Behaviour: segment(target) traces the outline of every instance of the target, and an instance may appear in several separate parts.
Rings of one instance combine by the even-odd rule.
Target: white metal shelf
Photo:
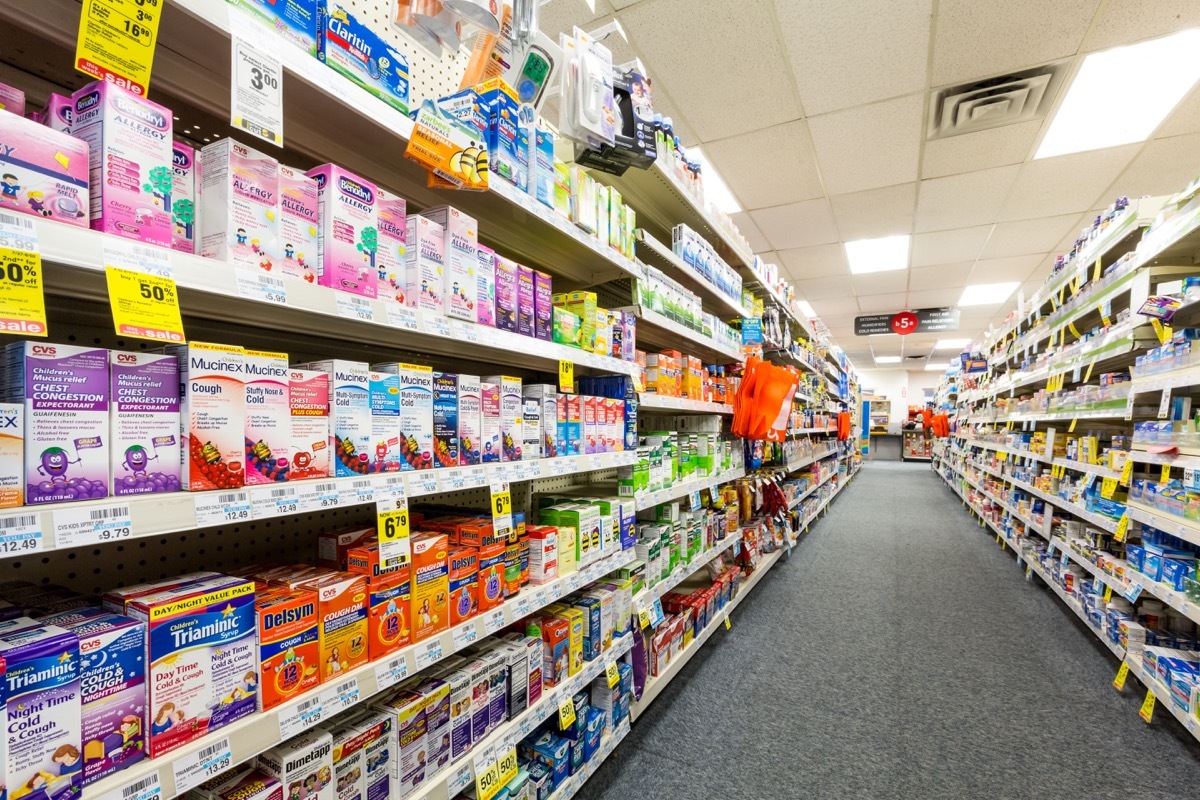
[[[637,337],[640,346],[642,342],[666,349],[674,349],[681,348],[681,338],[687,346],[682,348],[706,361],[715,362],[731,361],[742,362],[744,358],[740,348],[731,347],[667,317],[660,313],[639,304],[614,309],[630,313],[639,318]]]
[[[636,509],[642,510],[654,507],[662,503],[723,484],[741,478],[745,476],[745,470],[739,467],[711,477],[702,477],[651,492],[642,492],[635,495]]]
[[[740,300],[731,297],[722,292],[691,266],[685,262],[668,246],[640,227],[636,232],[640,256],[643,261],[657,267],[674,280],[694,292],[718,310],[717,316],[723,317],[729,314],[739,317],[746,316],[746,311],[742,306]]]
[[[837,454],[837,448],[832,448],[804,459],[788,463],[786,470],[789,473],[794,472],[816,462]]]
[[[1130,654],[1122,660],[1129,665],[1130,671],[1146,688],[1154,693],[1156,700],[1156,706],[1165,708],[1194,738],[1200,740],[1200,719],[1189,714],[1175,703],[1171,696],[1171,690],[1158,680],[1157,676],[1150,676],[1142,666],[1140,654]]]
[[[822,486],[838,474],[837,470],[833,470],[807,489],[805,492],[799,495],[789,502],[789,511],[797,508],[801,503],[815,492]]]
[[[587,764],[583,771],[576,774],[567,779],[549,796],[548,800],[569,800],[576,795],[585,782],[591,778],[599,767],[612,753],[617,746],[628,734],[631,728],[631,717],[626,717],[617,727],[615,731],[604,739],[599,750]]]
[[[639,393],[639,410],[646,411],[670,411],[679,414],[710,414],[733,415],[733,405],[693,400],[686,398],[673,397],[651,393]]]
[[[1130,500],[1126,503],[1127,511],[1130,519],[1151,526],[1196,545],[1200,545],[1200,524],[1182,517],[1163,513],[1139,502]]]
[[[731,534],[687,563],[680,566],[668,577],[644,589],[633,598],[634,615],[649,608],[658,599],[672,590],[682,582],[702,569],[715,558],[741,540],[740,534]]]
[[[1114,643],[1105,637],[1100,629],[1091,622],[1088,618],[1081,605],[1075,598],[1067,594],[1053,578],[1035,561],[1028,562],[1028,567],[1044,581],[1093,633],[1120,660],[1125,660],[1126,650],[1118,644]]]

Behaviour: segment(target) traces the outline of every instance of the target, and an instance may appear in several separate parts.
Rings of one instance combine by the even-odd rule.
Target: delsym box
[[[388,190],[378,189],[378,251],[376,256],[378,269],[378,295],[382,299],[404,305],[408,288],[406,243],[407,239],[407,201]]]
[[[406,251],[407,283],[406,306],[443,314],[445,287],[444,261],[445,257],[445,231],[443,227],[427,217],[420,215],[408,215],[406,219]]]
[[[319,204],[318,250],[317,271],[318,284],[371,298],[378,296],[378,274],[376,263],[378,244],[377,198],[378,188],[373,184],[331,163],[314,168],[305,174],[317,180]]]
[[[288,41],[308,52],[309,55],[317,56],[318,8],[321,4],[320,0],[231,0],[232,4],[237,6],[261,20]]]
[[[290,373],[287,354],[253,350],[245,350],[245,462],[246,484],[251,485],[288,481],[290,466],[287,454],[291,443],[291,410],[289,400]]]
[[[25,490],[27,505],[108,497],[109,473],[109,395],[108,352],[102,349],[15,341],[6,347],[4,377],[8,401],[24,404]]]
[[[495,306],[495,251],[481,244],[478,248],[478,263],[476,269],[476,320],[477,324],[495,327],[496,323]]]
[[[282,274],[303,279],[310,283],[316,282],[315,266],[318,255],[319,200],[316,180],[300,170],[284,165],[279,165],[279,249],[276,264]]]
[[[316,593],[307,590],[280,588],[257,593],[256,604],[261,685],[259,710],[268,710],[316,686],[320,681],[320,655]]]
[[[88,227],[90,210],[89,191],[89,147],[82,141],[19,116],[5,113],[0,116],[0,203],[0,210],[8,210],[55,219],[82,227]]]
[[[482,431],[481,384],[479,376],[459,374],[458,379],[458,428],[459,464],[468,466],[480,464],[482,455],[481,443]]]
[[[400,408],[401,470],[406,471],[429,469],[433,467],[433,373],[430,367],[421,365],[388,363],[373,365],[373,369],[384,372],[393,372],[399,376]]]
[[[128,615],[147,623],[147,691],[149,730],[148,754],[154,758],[182,746],[256,711],[258,703],[258,672],[254,583],[234,578],[216,578],[177,589],[136,598],[128,604]]]
[[[279,165],[277,159],[226,137],[207,145],[200,152],[201,174],[201,254],[240,266],[272,270],[279,255]]]
[[[9,633],[0,642],[0,656],[5,664],[5,697],[7,710],[5,783],[12,796],[31,796],[56,797],[65,800],[79,796],[82,779],[83,763],[81,725],[81,697],[78,636],[62,627],[46,625]]]
[[[173,226],[172,247],[176,251],[188,253],[196,253],[197,208],[198,186],[197,178],[198,166],[194,149],[188,145],[177,141],[172,143],[173,192],[171,210]]]
[[[318,58],[329,66],[383,101],[405,114],[409,112],[409,77],[407,60],[367,26],[361,23],[338,3],[325,0],[318,0],[323,18],[318,34]]]
[[[288,458],[290,467],[288,474],[289,481],[328,477],[330,470],[329,456],[330,426],[330,373],[317,370],[290,369],[289,374],[289,403],[291,418]]]
[[[433,382],[433,423],[434,429],[433,462],[434,468],[458,466],[459,461],[458,416],[458,375],[451,373],[434,372],[432,376]]]
[[[181,464],[179,363],[172,355],[110,351],[111,436],[110,440],[112,495],[118,496],[180,490]]]
[[[452,207],[443,206],[425,210],[422,214],[444,228],[444,286],[446,291],[442,312],[448,316],[472,322],[476,322],[476,284],[475,271],[478,264],[478,250],[477,221]]]
[[[145,644],[146,626],[142,623],[116,614],[103,614],[65,626],[79,638],[82,717],[83,784],[88,785],[145,758],[146,721],[144,713],[145,695]]]
[[[396,472],[401,470],[400,407],[399,375],[378,371],[370,371],[371,453],[370,471],[374,473]]]
[[[167,347],[164,351],[178,358],[181,387],[181,435],[183,446],[181,485],[191,491],[241,487],[246,480],[242,466],[245,447],[245,351],[240,347],[192,342],[188,344]]]
[[[91,223],[92,229],[165,247],[171,247],[173,226],[171,216],[173,183],[172,152],[172,114],[168,109],[110,83],[97,81],[73,93],[74,109],[71,134],[86,142],[89,150]]]
[[[335,359],[298,365],[300,369],[325,371],[331,376],[331,444],[335,460],[335,477],[349,477],[369,473],[371,426],[369,369],[365,363]]]

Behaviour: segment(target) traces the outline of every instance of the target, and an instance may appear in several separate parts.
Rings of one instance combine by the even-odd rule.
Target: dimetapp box
[[[288,481],[290,468],[288,453],[291,443],[291,411],[289,399],[290,373],[287,354],[267,351],[245,350],[245,461],[246,483],[252,485]]]
[[[348,718],[338,717],[324,726],[332,736],[333,775],[335,785],[334,800],[365,800],[365,782],[364,777],[365,767],[363,749],[365,739]]]
[[[224,138],[206,145],[200,152],[201,254],[239,266],[272,270],[278,255],[279,221],[279,165],[276,159],[230,138]]]
[[[259,769],[278,779],[284,788],[284,797],[288,800],[333,800],[334,792],[332,777],[332,736],[326,731],[318,728],[308,730],[260,754],[256,759]]]
[[[268,710],[318,685],[321,681],[318,609],[315,591],[278,587],[257,593],[255,605],[257,620],[260,671],[261,677],[260,710]]]
[[[110,440],[112,495],[119,496],[180,490],[181,449],[179,364],[175,356],[159,353],[109,351],[111,436]]]
[[[458,407],[458,428],[459,464],[468,466],[482,464],[482,425],[481,382],[479,376],[459,374],[457,391]]]
[[[408,307],[442,314],[445,300],[445,228],[427,216],[409,214],[406,219],[406,248],[407,284],[406,303]]]
[[[331,411],[330,420],[331,446],[335,460],[333,474],[337,477],[350,477],[369,473],[371,430],[370,391],[369,369],[366,363],[334,359],[298,365],[300,369],[325,371],[331,376]]]
[[[408,287],[407,270],[407,201],[388,190],[380,188],[378,192],[379,203],[378,212],[378,246],[377,261],[379,285],[378,292],[381,299],[405,305]]]
[[[316,281],[315,265],[318,254],[319,197],[316,180],[298,169],[284,165],[279,165],[279,247],[277,264],[282,274],[300,278],[311,283]]]
[[[448,569],[447,565],[448,539],[444,534],[425,534],[412,537],[411,545],[413,564],[412,608],[413,612],[413,641],[418,642],[448,629]]]
[[[24,454],[24,409],[22,404],[10,403],[0,403],[0,508],[14,507],[25,505]]]
[[[433,466],[439,468],[457,466],[459,462],[458,417],[458,375],[451,373],[434,372],[432,376],[433,382],[433,419],[434,429]]]
[[[322,682],[336,681],[341,673],[361,666],[368,661],[367,630],[367,608],[366,577],[344,572],[330,572],[325,575],[301,584],[301,588],[310,590],[316,593]]]
[[[378,297],[378,270],[376,264],[378,240],[378,189],[374,184],[335,165],[327,164],[312,169],[306,174],[317,180],[318,196],[318,234],[317,283],[321,285],[371,298]]]
[[[298,480],[329,477],[330,471],[329,455],[330,427],[330,373],[318,370],[289,369],[290,444],[288,451],[289,467],[289,480]]]
[[[172,113],[164,107],[106,81],[97,81],[75,92],[71,135],[87,143],[90,168],[91,228],[104,232],[168,248],[172,246],[171,194],[173,186],[172,149]]]
[[[178,252],[196,253],[196,235],[199,210],[197,206],[198,192],[198,165],[194,148],[186,144],[176,141],[172,145],[172,164],[173,176],[171,210],[173,227],[172,248]]]
[[[193,491],[241,487],[245,482],[245,473],[242,467],[245,449],[245,352],[242,347],[193,342],[165,348],[165,352],[176,357],[179,365],[182,462],[181,486]]]
[[[369,372],[370,388],[371,434],[371,473],[400,472],[402,459],[400,431],[400,395],[398,375],[373,370]]]
[[[451,206],[442,206],[422,211],[421,215],[443,227],[444,236],[445,297],[442,312],[450,317],[476,322],[476,284],[475,271],[478,264],[478,226],[475,220]]]
[[[505,462],[522,460],[522,451],[523,437],[522,432],[523,414],[522,382],[519,377],[501,376],[484,377],[482,383],[499,386],[500,410],[500,427],[499,431],[501,460]]]
[[[394,371],[399,377],[400,405],[400,417],[399,422],[402,458],[401,469],[407,471],[433,468],[433,370],[428,366],[400,363],[387,363],[371,367],[380,371]]]
[[[28,342],[13,342],[5,348],[4,384],[5,400],[24,405],[25,503],[36,504],[102,498],[109,494],[109,437],[110,433],[108,352],[104,349]]]
[[[194,583],[176,590],[141,596],[127,603],[128,615],[147,624],[147,708],[150,719],[148,754],[154,758],[204,736],[256,711],[258,703],[258,674],[254,583],[240,579],[224,577]]]

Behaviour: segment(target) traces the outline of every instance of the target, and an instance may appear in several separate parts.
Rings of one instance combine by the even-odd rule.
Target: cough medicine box
[[[369,369],[365,363],[336,359],[297,365],[302,369],[324,371],[330,375],[332,400],[330,422],[335,477],[349,477],[365,474],[369,471],[369,461],[371,433],[370,391]]]
[[[365,576],[344,572],[332,572],[301,584],[301,588],[312,591],[316,594],[320,653],[320,665],[322,682],[336,681],[339,674],[363,665],[368,661],[367,634],[367,622],[368,612]]]
[[[87,144],[90,167],[91,228],[104,232],[168,248],[172,246],[171,192],[173,183],[172,152],[172,113],[164,107],[136,95],[112,83],[98,80],[73,94],[74,107],[71,134]]]
[[[181,483],[185,489],[193,491],[241,487],[246,480],[242,466],[245,447],[245,351],[239,347],[192,342],[168,347],[164,350],[178,360],[181,389],[181,436],[183,449]]]
[[[453,627],[467,620],[478,612],[479,579],[479,550],[471,547],[457,547],[450,550],[448,556],[448,567],[450,620],[449,625]]]
[[[349,719],[338,717],[325,726],[332,738],[333,774],[335,785],[334,800],[365,800],[365,791],[363,747],[364,740],[360,732]]]
[[[518,278],[519,266],[514,262],[497,254],[495,261],[495,324],[498,329],[514,332],[518,331]]]
[[[318,0],[321,25],[318,30],[318,58],[329,66],[403,114],[409,112],[409,75],[407,58],[384,41],[369,27],[358,20],[339,3]]]
[[[60,776],[65,785],[56,796],[69,799],[79,795],[83,769],[79,643],[76,634],[61,627],[47,625],[10,632],[0,641],[0,657],[5,662],[6,737],[5,782],[15,796],[20,787],[33,786],[38,775],[44,779]]]
[[[476,281],[475,272],[478,262],[478,226],[476,220],[449,206],[442,206],[422,211],[421,216],[425,217],[444,228],[444,262],[445,276],[442,284],[445,291],[442,312],[447,316],[472,322],[476,322]]]
[[[405,471],[432,469],[433,445],[433,372],[429,366],[400,363],[374,364],[372,368],[378,371],[395,373],[399,378],[400,405],[399,432],[401,443],[401,469]]]
[[[199,186],[197,179],[199,171],[195,150],[189,145],[177,141],[172,143],[172,165],[173,173],[171,209],[173,227],[172,248],[178,252],[196,253],[196,240]]]
[[[413,642],[419,642],[448,629],[448,569],[447,565],[448,539],[444,534],[428,534],[413,537],[411,544],[413,565],[412,607],[413,615]]]
[[[259,769],[277,779],[284,788],[284,797],[288,800],[334,800],[332,749],[332,737],[328,732],[320,729],[310,729],[258,755],[256,761]]]
[[[501,390],[501,384],[489,378],[481,380],[481,418],[480,439],[481,463],[495,463],[501,460],[500,448]]]
[[[411,571],[408,565],[376,577],[368,578],[369,613],[368,632],[368,654],[371,661],[385,658],[410,643],[412,628],[411,603]],[[371,549],[377,554],[377,545],[372,545]]]
[[[178,589],[133,599],[128,605],[128,615],[147,624],[147,707],[149,722],[148,754],[154,758],[198,739],[256,711],[258,703],[258,674],[254,583],[234,578],[215,578]]]
[[[331,163],[311,169],[306,175],[316,180],[318,189],[317,284],[370,298],[378,296],[378,270],[375,263],[378,240],[378,188],[373,184]]]
[[[119,496],[180,490],[181,445],[179,363],[172,355],[110,351],[111,435],[110,439],[112,494]]]
[[[428,217],[421,215],[409,215],[406,220],[406,243],[407,288],[406,303],[409,307],[442,314],[445,301],[445,286],[446,235],[443,227]]]
[[[304,50],[311,56],[317,55],[318,11],[321,0],[235,0],[234,4],[259,19],[287,41]]]
[[[275,158],[226,137],[207,145],[200,151],[201,173],[201,254],[239,266],[272,270],[278,255],[279,221],[279,165]]]
[[[0,508],[14,507],[25,505],[24,452],[24,405],[12,403],[0,403]]]
[[[82,782],[86,786],[145,758],[146,719],[144,715],[145,681],[144,660],[147,626],[130,618],[113,614],[103,614],[63,627],[78,636],[80,652],[81,711],[83,767]]]
[[[313,282],[317,279],[315,266],[319,251],[318,247],[319,203],[317,182],[302,171],[285,165],[279,165],[279,246],[276,263],[282,274]]]
[[[381,299],[402,305],[406,303],[408,287],[407,268],[407,202],[392,192],[381,188],[378,192],[379,201],[378,214],[378,251],[376,257],[378,272],[378,292]]]
[[[289,469],[289,481],[328,477],[330,473],[329,453],[330,429],[330,373],[318,370],[289,369],[290,444],[288,449]]]
[[[454,467],[458,465],[458,375],[450,373],[433,372],[433,414],[434,434],[433,461],[434,467],[441,468]]]
[[[108,352],[102,349],[27,342],[13,342],[5,350],[4,380],[8,401],[24,405],[25,503],[36,504],[102,498],[109,495],[109,379]]]
[[[316,595],[313,591],[280,587],[257,593],[256,604],[260,673],[261,677],[260,710],[269,710],[318,685],[321,679],[320,668],[319,626]]]
[[[518,264],[516,289],[517,297],[517,332],[522,335],[534,337],[535,294],[534,285],[534,270]]]
[[[472,466],[482,463],[482,424],[481,383],[479,376],[460,374],[458,378],[457,397],[459,465]]]
[[[376,371],[369,371],[370,389],[371,432],[372,458],[370,471],[374,473],[398,472],[401,468],[400,407],[399,375]]]
[[[246,484],[253,485],[287,481],[289,477],[288,451],[291,443],[291,412],[289,400],[290,374],[286,354],[252,350],[245,350],[245,458]]]
[[[522,431],[523,413],[522,382],[520,378],[507,376],[491,376],[483,379],[483,383],[498,386],[500,402],[500,426],[499,430],[501,461],[508,462],[522,460],[522,448],[523,438]]]

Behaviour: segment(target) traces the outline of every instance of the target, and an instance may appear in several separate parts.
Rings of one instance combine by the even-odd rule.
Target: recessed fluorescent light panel
[[[934,363],[930,362],[924,367],[925,371],[943,371],[947,369],[950,363],[946,362]]]
[[[818,316],[815,311],[807,301],[802,300],[797,302],[799,308],[806,318],[813,318]]]
[[[898,356],[876,356],[874,360],[876,364],[884,364],[899,363],[902,359]]]
[[[957,304],[959,306],[996,305],[1004,303],[1019,286],[1019,282],[1005,282],[1003,283],[970,285],[965,288]]]
[[[844,243],[851,273],[856,274],[864,274],[905,269],[908,265],[909,235],[898,235],[873,239],[858,240]]]
[[[723,180],[707,160],[707,158],[699,148],[690,148],[687,154],[700,164],[705,197],[707,201],[723,213],[730,214],[741,212],[742,208],[739,203]]]
[[[1188,92],[1200,77],[1200,27],[1160,38],[1091,54],[1083,62],[1035,155],[1038,159],[1144,141]]]
[[[971,344],[972,339],[938,339],[934,347],[935,350],[960,350]]]

